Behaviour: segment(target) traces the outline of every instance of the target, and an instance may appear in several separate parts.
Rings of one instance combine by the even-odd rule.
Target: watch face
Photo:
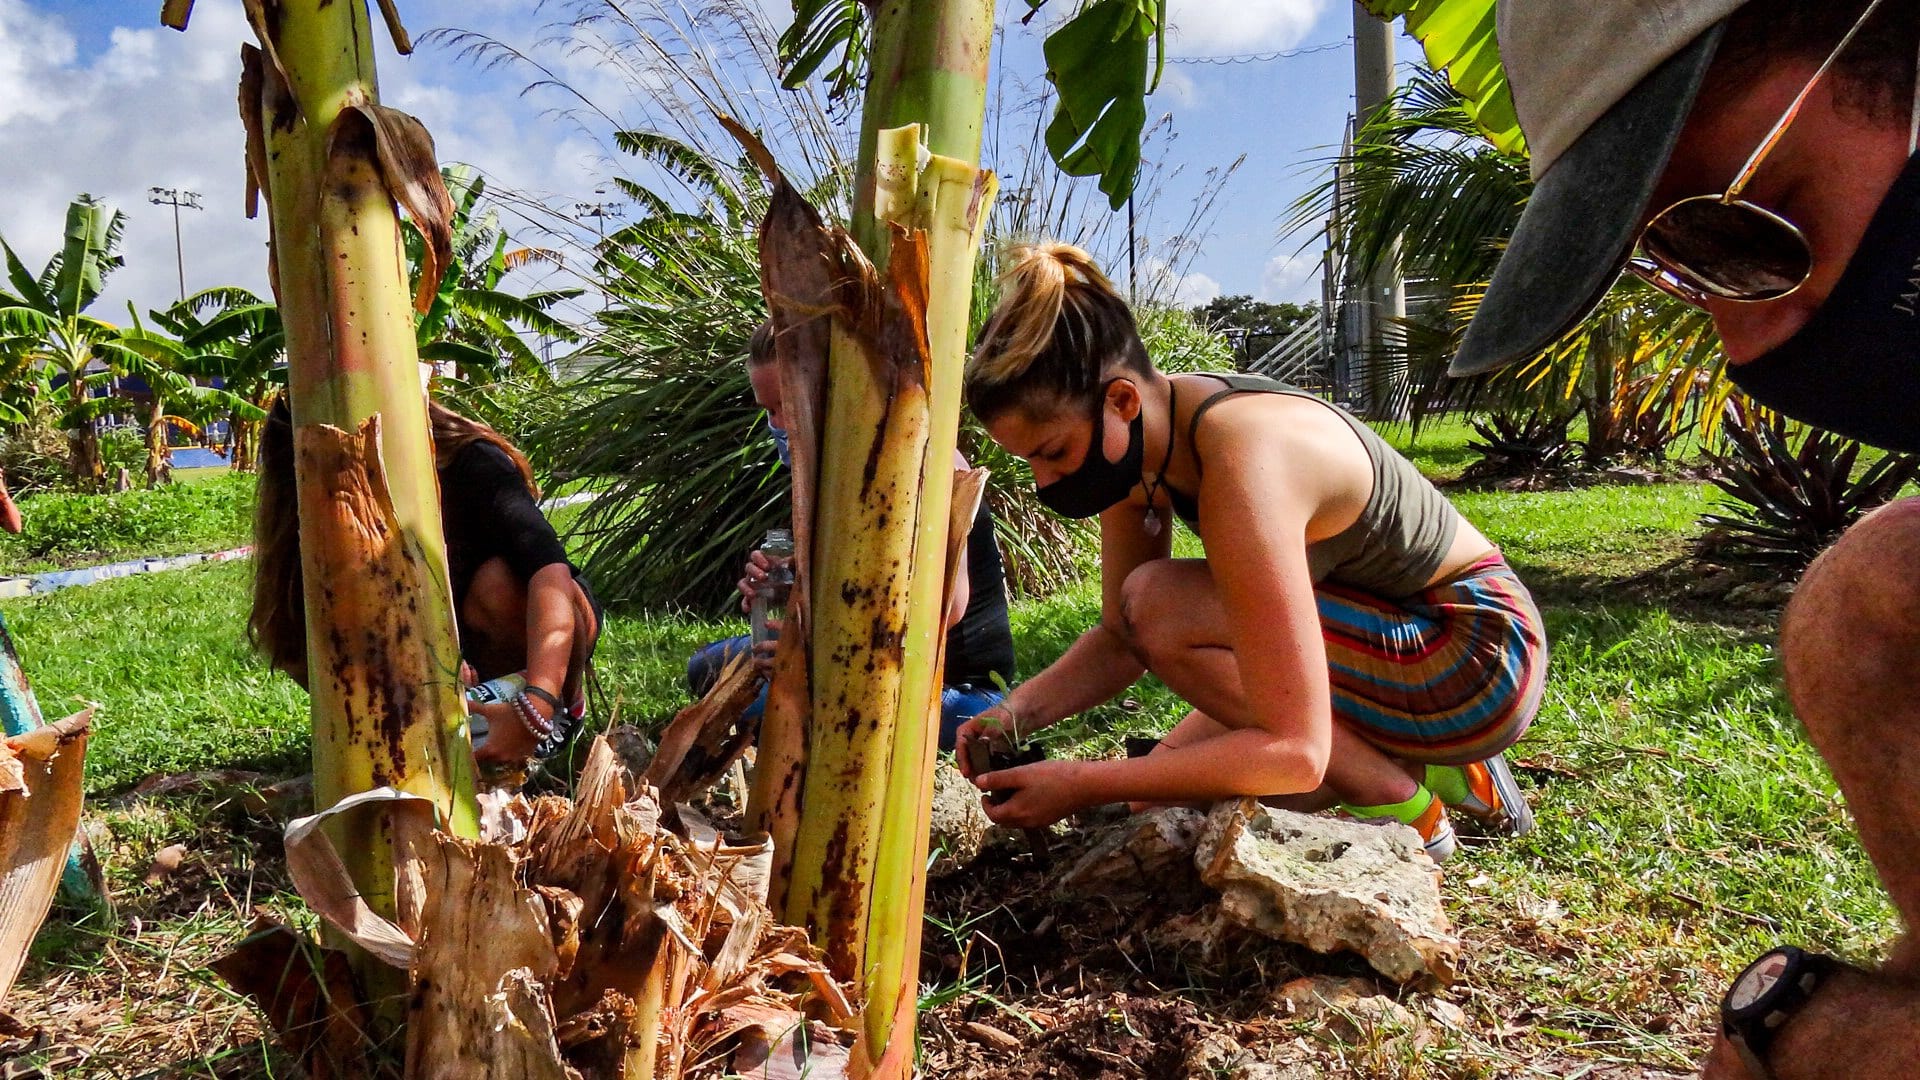
[[[1790,965],[1790,958],[1786,954],[1776,952],[1761,958],[1744,971],[1728,993],[1727,1005],[1734,1010],[1744,1010],[1761,1000],[1785,976]]]

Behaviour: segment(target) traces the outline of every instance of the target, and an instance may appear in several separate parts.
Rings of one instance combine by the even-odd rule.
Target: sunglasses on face
[[[1656,214],[1643,229],[1626,269],[1655,287],[1697,307],[1709,300],[1760,302],[1784,297],[1801,287],[1813,273],[1813,254],[1801,228],[1777,213],[1742,198],[1742,192],[1789,127],[1816,86],[1884,0],[1873,0],[1767,133],[1723,194],[1683,198]]]

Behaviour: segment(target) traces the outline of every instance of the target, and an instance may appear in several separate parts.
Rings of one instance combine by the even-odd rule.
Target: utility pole
[[[1396,320],[1405,318],[1405,294],[1397,241],[1388,257],[1362,282],[1354,283],[1363,289],[1365,411],[1372,419],[1403,420],[1408,416],[1404,363],[1389,361],[1389,351],[1404,333]],[[1356,143],[1367,122],[1388,105],[1397,84],[1394,69],[1394,28],[1391,22],[1374,17],[1357,1],[1353,5],[1355,56]]]
[[[617,214],[622,208],[622,203],[597,201],[591,202],[579,202],[575,204],[576,212],[583,217],[595,218],[599,239],[596,249],[596,256],[604,246],[605,234],[604,222],[607,217]],[[610,299],[602,288],[603,311],[610,305]],[[595,188],[594,195],[599,196],[606,195],[606,187]]]
[[[615,202],[594,201],[596,202],[579,202],[575,204],[576,212],[583,217],[595,218],[600,242],[603,246],[605,237],[604,220],[608,217],[617,214],[623,207],[621,203]],[[599,188],[593,193],[597,196],[606,194],[606,188]]]
[[[202,210],[201,194],[185,189],[150,187],[150,203],[172,207],[176,242],[176,259],[180,301],[185,298],[183,249],[181,239],[180,208]]]

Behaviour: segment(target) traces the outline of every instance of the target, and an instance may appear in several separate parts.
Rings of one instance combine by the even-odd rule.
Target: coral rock
[[[1194,855],[1204,881],[1222,893],[1221,908],[1235,921],[1268,936],[1302,945],[1321,953],[1348,951],[1360,954],[1380,973],[1400,983],[1420,981],[1449,985],[1457,975],[1460,946],[1441,907],[1437,876],[1414,831],[1403,826],[1386,827],[1275,810],[1250,799],[1217,805]]]

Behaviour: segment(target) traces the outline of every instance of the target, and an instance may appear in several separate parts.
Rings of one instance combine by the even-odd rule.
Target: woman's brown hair
[[[273,403],[262,431],[259,454],[253,559],[255,570],[252,607],[248,622],[248,635],[255,648],[265,654],[271,664],[306,685],[306,649],[303,580],[299,546],[292,420],[284,392]],[[437,469],[444,469],[468,446],[476,442],[492,443],[513,461],[535,501],[541,496],[528,459],[514,445],[489,426],[429,400],[429,419]]]
[[[1050,243],[1015,248],[1012,267],[1001,276],[1002,297],[981,332],[964,376],[967,405],[985,422],[1013,408],[1057,407],[1063,403],[1096,402],[1108,371],[1116,365],[1142,377],[1153,372],[1130,309],[1086,251],[1070,244]]]

